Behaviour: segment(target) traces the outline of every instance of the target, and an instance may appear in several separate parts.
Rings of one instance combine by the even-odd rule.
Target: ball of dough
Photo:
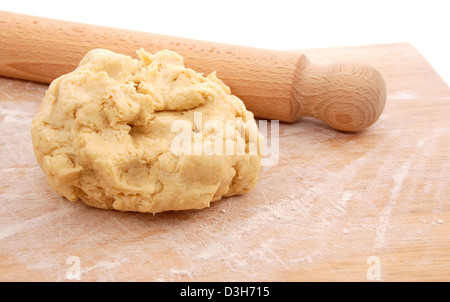
[[[228,145],[238,146],[248,151],[254,142],[249,136],[250,130],[257,129],[253,114],[246,109],[242,101],[230,93],[230,89],[212,73],[206,77],[184,66],[183,57],[172,51],[164,50],[151,54],[142,50],[137,51],[138,59],[103,49],[93,49],[83,58],[76,70],[53,80],[31,125],[32,141],[37,161],[47,176],[49,183],[56,192],[71,201],[81,200],[87,204],[97,208],[156,213],[171,210],[202,209],[223,197],[246,193],[256,185],[260,168],[261,152],[207,152],[194,148],[196,142],[215,142],[214,146],[220,146],[219,142],[223,142],[223,151]],[[188,127],[189,140],[179,140],[181,132],[174,131],[174,121],[184,121]],[[187,146],[192,138],[192,152],[174,152],[174,140]],[[208,121],[216,121],[227,127],[204,127]],[[248,126],[244,132],[238,126],[241,122]]]

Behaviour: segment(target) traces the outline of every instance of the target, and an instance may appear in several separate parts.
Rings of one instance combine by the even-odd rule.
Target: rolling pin
[[[350,62],[323,65],[313,64],[305,55],[291,51],[278,51],[215,43],[134,31],[90,25],[0,11],[0,75],[10,77],[46,83],[50,83],[54,79],[75,69],[85,54],[93,48],[102,48],[136,57],[136,50],[143,48],[147,51],[153,53],[163,49],[169,49],[177,52],[184,57],[185,66],[206,74],[217,71],[217,76],[230,87],[233,94],[239,97],[256,117],[291,122],[295,121],[302,117],[313,117],[321,120],[333,128],[344,131],[359,131],[373,124],[379,117],[383,110],[386,99],[386,90],[385,83],[380,73],[370,65]]]

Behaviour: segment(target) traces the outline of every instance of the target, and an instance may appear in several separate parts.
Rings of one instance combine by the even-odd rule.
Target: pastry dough
[[[230,93],[230,89],[212,73],[206,77],[184,66],[183,57],[172,51],[164,50],[151,54],[139,49],[137,59],[103,49],[95,49],[87,53],[76,70],[53,81],[46,93],[38,113],[32,123],[31,130],[34,149],[37,160],[55,191],[72,202],[80,199],[90,206],[101,208],[155,213],[172,210],[201,209],[209,206],[211,202],[226,196],[246,193],[256,185],[260,168],[261,152],[249,152],[257,142],[251,139],[251,133],[257,129],[253,114],[246,110],[244,103],[238,98]],[[231,144],[244,147],[245,151],[221,154],[208,152],[186,153],[174,151],[174,140],[182,135],[173,128],[174,121],[184,121],[189,126],[188,133],[192,135],[192,143],[199,137],[203,141],[223,142],[223,149]],[[228,126],[223,129],[216,127],[203,127],[207,122],[213,120]],[[246,131],[239,130],[238,124],[246,124]]]

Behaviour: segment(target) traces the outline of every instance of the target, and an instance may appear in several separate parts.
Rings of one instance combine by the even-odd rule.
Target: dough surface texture
[[[223,197],[247,193],[257,184],[261,161],[260,153],[240,152],[222,154],[205,152],[186,154],[173,151],[173,140],[180,136],[180,131],[173,131],[174,121],[184,121],[189,127],[188,132],[193,142],[201,138],[203,142],[223,142],[224,146],[234,144],[249,150],[252,145],[248,131],[240,131],[240,127],[229,124],[223,129],[203,126],[210,120],[222,122],[229,121],[244,123],[253,130],[257,128],[253,115],[239,98],[231,94],[230,89],[213,73],[206,76],[185,67],[181,56],[172,51],[164,50],[151,54],[142,49],[137,51],[138,59],[103,49],[94,49],[87,53],[75,71],[53,80],[31,125],[32,141],[37,161],[44,172],[52,188],[72,202],[81,199],[84,203],[97,208],[156,213],[173,210],[202,209]]]

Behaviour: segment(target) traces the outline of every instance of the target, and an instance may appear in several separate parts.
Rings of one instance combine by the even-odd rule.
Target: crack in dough
[[[211,202],[229,196],[247,193],[257,184],[261,158],[259,150],[256,154],[240,153],[227,155],[213,154],[189,155],[185,154],[175,155],[170,149],[172,141],[178,133],[171,132],[171,125],[178,120],[184,120],[191,124],[193,137],[202,125],[196,125],[195,113],[200,112],[203,124],[211,120],[245,123],[258,132],[253,114],[245,106],[214,73],[206,76],[185,67],[181,56],[172,51],[164,50],[151,54],[142,49],[137,51],[138,59],[103,49],[94,49],[87,53],[75,70],[54,80],[49,87],[31,127],[32,140],[37,161],[47,176],[49,183],[56,192],[71,201],[83,200],[86,204],[97,208],[156,213],[173,210],[201,209],[209,206]],[[248,132],[240,132],[227,124],[227,133],[213,129],[199,134],[213,142],[219,134],[223,137],[223,145],[240,142],[249,151]]]

